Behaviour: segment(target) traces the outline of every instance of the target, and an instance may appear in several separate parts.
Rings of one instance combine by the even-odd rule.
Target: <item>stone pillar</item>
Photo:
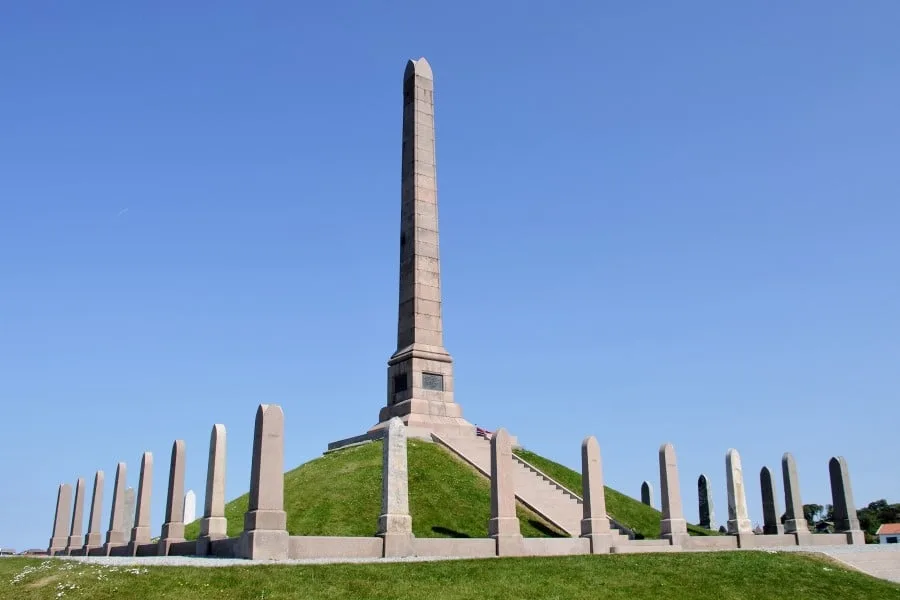
[[[71,554],[73,550],[81,549],[84,542],[83,535],[85,484],[84,478],[78,478],[76,483],[75,494],[75,500],[73,513],[70,530],[65,550],[65,554]]]
[[[400,261],[397,349],[388,361],[388,390],[386,406],[380,410],[379,423],[369,431],[384,428],[391,417],[400,417],[409,427],[408,435],[424,437],[432,430],[442,435],[475,437],[475,427],[463,418],[461,407],[454,401],[452,358],[443,345],[442,313],[434,125],[434,83],[432,69],[424,58],[407,62],[403,83]]]
[[[705,474],[701,474],[698,478],[698,495],[699,523],[700,527],[711,530],[715,529],[714,505],[709,480]]]
[[[126,533],[127,529],[125,525],[124,516],[125,507],[126,463],[120,462],[117,466],[115,478],[109,526],[104,547],[104,553],[108,555],[112,547],[121,546],[127,544]]]
[[[151,522],[151,501],[153,458],[151,452],[145,452],[142,457],[138,488],[134,523],[129,544],[129,553],[133,556],[137,555],[138,547],[143,544],[148,544],[152,541],[150,528]]]
[[[198,555],[203,556],[209,554],[209,543],[214,540],[222,539],[227,537],[227,521],[225,517],[225,490],[226,430],[223,424],[215,424],[211,431],[204,509],[204,514],[200,524],[200,534],[198,538]]]
[[[102,542],[101,529],[102,525],[101,522],[104,479],[104,471],[98,470],[95,474],[90,512],[89,516],[88,529],[83,549],[85,556],[89,555],[90,550],[102,547]]]
[[[763,530],[765,535],[780,535],[784,533],[784,527],[780,520],[781,511],[779,505],[774,481],[771,472],[765,465],[760,472],[760,481],[764,523]]]
[[[161,532],[157,555],[166,557],[172,544],[184,541],[184,524],[183,520],[184,506],[185,451],[185,442],[177,439],[173,444],[171,456],[166,508],[165,519]]]
[[[796,463],[791,453],[785,453],[782,458],[782,468],[786,510],[786,520],[784,524],[784,533],[795,534],[798,545],[808,543],[807,536],[811,535],[804,515]]]
[[[66,483],[59,486],[56,509],[52,533],[48,548],[48,553],[51,557],[58,553],[64,552],[67,544],[67,534],[69,530],[72,505],[72,489],[71,485]]]
[[[378,521],[378,536],[384,539],[383,556],[414,556],[412,525],[412,521],[409,513],[407,451],[406,427],[398,417],[393,417],[388,424],[383,444],[382,487],[382,509]]]
[[[493,435],[490,442],[491,452],[491,518],[488,524],[489,535],[497,541],[497,556],[520,555],[524,553],[524,542],[520,530],[520,525],[516,512],[515,490],[511,440],[505,428],[499,428]]]
[[[276,560],[288,558],[289,536],[286,527],[286,514],[283,509],[284,481],[284,415],[280,406],[261,404],[257,412],[255,425],[248,510],[245,514],[243,531],[240,541],[240,554],[243,558]]]
[[[124,530],[127,534],[134,527],[136,510],[136,493],[134,487],[128,487],[124,490],[123,499],[123,518]]]
[[[592,554],[608,553],[612,545],[613,537],[610,530],[610,522],[606,511],[605,494],[601,457],[599,445],[594,436],[589,436],[583,440],[581,449],[582,463],[582,473],[583,517],[581,523],[581,537],[589,538]]]
[[[847,462],[845,458],[841,456],[831,458],[829,462],[829,469],[833,506],[835,532],[846,532],[848,544],[865,544],[865,536],[861,530],[854,501]]]
[[[661,531],[661,538],[670,540],[671,545],[679,545],[688,541],[687,525],[683,516],[683,512],[676,456],[672,443],[666,443],[659,448],[659,462],[662,510]]]
[[[728,513],[727,532],[732,535],[753,535],[753,529],[748,514],[747,503],[740,456],[737,450],[732,448],[726,452],[726,471],[728,506]]]
[[[644,481],[641,486],[641,502],[648,506],[653,507],[653,489],[652,485],[648,481]]]
[[[184,494],[183,507],[183,515],[182,522],[186,525],[195,521],[196,519],[196,495],[193,490],[189,490]]]
[[[698,499],[700,526],[710,530],[715,530],[716,526],[714,510],[714,503],[711,484],[707,475],[701,474],[698,479]]]

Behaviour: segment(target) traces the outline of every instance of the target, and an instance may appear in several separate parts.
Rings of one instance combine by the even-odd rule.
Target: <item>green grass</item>
[[[381,506],[382,443],[378,441],[328,454],[313,460],[285,474],[284,496],[288,532],[293,535],[370,536],[375,534]],[[419,537],[487,537],[487,523],[490,516],[490,486],[488,480],[438,445],[409,439],[408,451],[410,511],[415,535]],[[527,537],[560,536],[565,535],[530,511],[519,505],[518,510],[522,533]],[[239,535],[243,527],[243,518],[249,500],[246,494],[226,504],[229,537]],[[186,539],[195,539],[199,532],[199,521],[186,526]]]
[[[380,507],[382,443],[377,441],[324,455],[286,473],[284,488],[288,532],[293,535],[370,536],[375,534]],[[490,488],[488,480],[441,446],[413,439],[408,444],[410,510],[413,520],[414,534],[419,537],[486,537],[490,506]],[[658,538],[660,529],[660,512],[611,488],[606,487],[607,512],[614,518],[646,538]],[[515,450],[519,456],[579,495],[581,490],[581,474],[527,450]],[[565,535],[520,504],[518,511],[523,535],[530,537]],[[228,523],[228,534],[233,537],[240,534],[248,502],[246,494],[226,504],[225,513]],[[199,532],[199,521],[186,525],[186,539],[196,539]],[[713,533],[690,525],[688,530],[695,535],[708,535]]]
[[[118,600],[125,597],[146,600],[182,600],[186,598],[213,598],[220,600],[354,599],[457,600],[563,599],[568,600],[655,600],[661,598],[680,600],[760,599],[773,600],[875,600],[900,597],[900,587],[810,556],[741,551],[737,552],[618,555],[541,558],[514,558],[416,563],[254,566],[213,568],[183,567],[106,567],[59,560],[0,558],[0,600]]]
[[[647,539],[659,539],[660,529],[661,513],[653,508],[621,493],[605,485],[605,495],[607,511],[616,521],[632,529]],[[571,491],[581,496],[582,491],[582,478],[581,474],[567,467],[525,449],[515,449],[514,453]],[[688,525],[688,530],[691,535],[718,535],[718,533],[693,525]]]

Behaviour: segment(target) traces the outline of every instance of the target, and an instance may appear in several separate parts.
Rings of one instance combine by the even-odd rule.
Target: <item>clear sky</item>
[[[0,546],[47,547],[59,483],[106,471],[105,533],[116,461],[128,463],[128,485],[136,486],[141,452],[155,454],[152,513],[154,536],[162,523],[170,447],[176,437],[187,441],[187,481],[202,508],[209,430],[218,421],[228,427],[228,498],[247,490],[254,413],[259,403],[280,403],[286,414],[286,467],[320,456],[329,441],[361,433],[375,423],[385,399],[387,358],[395,350],[402,76],[407,59],[425,55],[434,69],[446,345],[456,363],[456,396],[469,420],[486,428],[505,426],[528,448],[577,468],[582,437],[599,436],[609,485],[635,496],[646,478],[658,489],[657,447],[670,440],[678,452],[686,516],[696,520],[696,477],[703,471],[713,480],[718,523],[726,521],[724,458],[730,446],[742,453],[752,520],[761,521],[758,474],[761,465],[778,468],[783,451],[796,454],[804,502],[829,503],[827,460],[835,454],[848,458],[858,506],[879,498],[900,501],[896,411],[900,386],[900,110],[898,2],[799,2],[567,3],[507,2],[173,2],[6,2],[0,15],[0,441]]]

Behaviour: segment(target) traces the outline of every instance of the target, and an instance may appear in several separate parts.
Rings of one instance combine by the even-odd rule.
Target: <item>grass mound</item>
[[[354,536],[371,536],[375,534],[380,511],[382,442],[376,441],[324,455],[285,473],[284,492],[288,532],[293,535]],[[490,486],[487,479],[439,445],[411,439],[408,444],[409,492],[414,534],[419,537],[486,537],[490,508]],[[660,527],[660,513],[636,500],[606,487],[608,513],[646,538],[658,538]],[[576,493],[581,491],[581,475],[570,469],[526,450],[516,450],[517,454]],[[566,535],[520,504],[518,511],[523,535],[528,537],[561,536]],[[247,493],[225,505],[229,536],[240,535],[248,502]],[[186,539],[195,539],[199,533],[199,521],[186,525]],[[694,528],[694,533],[709,534],[705,530]]]
[[[292,535],[371,536],[375,534],[381,506],[382,443],[378,441],[346,449],[319,457],[285,474],[284,497],[288,531]],[[417,537],[487,537],[487,523],[490,516],[490,485],[486,479],[438,445],[411,439],[408,444],[409,492],[413,531]],[[561,536],[565,535],[520,505],[517,510],[523,535],[527,537]],[[225,510],[229,536],[238,536],[243,528],[243,517],[248,505],[248,494],[227,503]],[[199,521],[186,525],[186,539],[196,539],[199,532]]]
[[[761,551],[618,555],[540,558],[510,558],[412,563],[206,567],[115,567],[53,559],[0,558],[0,600],[30,600],[71,599],[116,600],[127,597],[148,600],[181,600],[185,598],[215,598],[219,600],[282,600],[301,598],[316,600],[347,598],[366,600],[403,598],[409,600],[506,600],[510,598],[586,600],[655,600],[659,598],[690,600],[751,599],[784,600],[875,600],[900,597],[900,587],[813,557],[789,553],[770,554]]]
[[[660,532],[661,513],[653,508],[621,493],[605,485],[605,500],[608,514],[620,523],[632,529],[647,539],[654,539],[659,538]],[[576,494],[581,495],[582,487],[582,478],[581,474],[565,466],[524,449],[516,449],[514,453]],[[718,533],[688,524],[688,530],[691,535],[703,536],[710,535],[718,535]]]

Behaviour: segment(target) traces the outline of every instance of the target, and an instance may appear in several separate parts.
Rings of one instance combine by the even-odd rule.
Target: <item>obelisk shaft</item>
[[[427,60],[421,59],[408,61],[403,82],[400,261],[397,348],[388,363],[388,397],[374,430],[384,428],[392,417],[399,417],[409,428],[408,435],[426,438],[432,432],[453,436],[474,436],[474,427],[462,418],[462,410],[453,398],[453,366],[451,357],[443,345],[443,332],[436,176],[433,73]]]
[[[434,84],[430,67],[424,59],[410,62],[405,74],[403,88],[403,105],[401,191],[400,283],[399,297],[397,353],[414,345],[427,347],[431,352],[444,353],[443,343],[436,175],[434,115]]]

